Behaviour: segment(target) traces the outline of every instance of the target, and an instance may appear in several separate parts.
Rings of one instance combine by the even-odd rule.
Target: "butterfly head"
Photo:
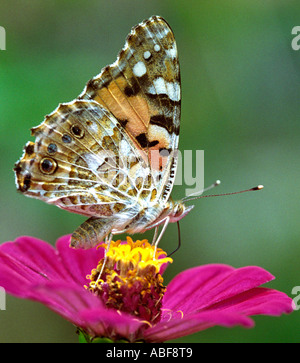
[[[180,220],[188,214],[194,207],[194,205],[188,206],[187,206],[181,201],[174,201],[172,207],[172,212],[170,215],[170,222],[176,222]]]

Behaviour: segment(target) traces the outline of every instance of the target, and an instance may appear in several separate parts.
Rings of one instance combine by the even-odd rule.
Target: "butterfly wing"
[[[145,161],[149,164],[157,193],[156,199],[164,203],[168,198],[173,186],[176,171],[181,102],[180,73],[176,43],[172,30],[164,19],[157,16],[153,16],[132,29],[115,63],[102,69],[101,73],[89,81],[79,99],[94,100],[111,112],[126,131]]]
[[[126,230],[128,223],[137,220],[142,207],[139,201],[143,200],[143,205],[164,205],[170,194],[174,181],[177,157],[180,113],[180,76],[176,44],[172,31],[166,22],[160,17],[153,17],[133,28],[115,63],[104,68],[99,75],[90,80],[81,95],[74,101],[60,105],[55,111],[46,117],[42,124],[31,130],[36,142],[27,143],[24,154],[15,167],[16,181],[19,190],[25,194],[56,205],[64,209],[92,217],[80,227],[73,245],[82,247],[88,244],[90,231],[94,230],[91,245],[112,231]],[[145,226],[157,218],[159,212],[156,208],[152,209],[149,218],[144,217],[140,225]],[[96,232],[103,231],[98,240]]]
[[[70,103],[61,104],[52,114],[48,115],[42,124],[32,129],[32,133],[36,138],[35,143],[29,142],[25,147],[24,155],[15,167],[17,184],[20,191],[29,196],[34,197],[68,210],[88,216],[109,217],[122,211],[128,203],[128,195],[136,196],[138,191],[137,181],[139,177],[144,179],[151,172],[138,153],[134,145],[114,117],[96,102],[90,101],[76,100]],[[130,154],[129,158],[122,157]]]

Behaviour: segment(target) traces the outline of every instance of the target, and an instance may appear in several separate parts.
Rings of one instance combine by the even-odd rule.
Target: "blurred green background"
[[[181,222],[182,246],[165,275],[167,283],[179,272],[190,267],[210,263],[223,263],[238,267],[249,265],[258,265],[270,271],[277,278],[267,285],[291,295],[292,287],[300,285],[299,265],[300,251],[299,156],[300,52],[292,49],[292,28],[300,23],[300,1],[279,0],[183,1],[160,0],[112,1],[6,1],[0,0],[0,25],[6,29],[7,51],[0,51],[0,160],[1,166],[0,189],[0,220],[1,242],[12,240],[21,235],[30,235],[46,240],[53,245],[59,236],[72,232],[85,218],[26,197],[16,192],[12,168],[21,155],[23,146],[31,138],[29,129],[41,123],[44,116],[54,110],[60,102],[69,102],[80,93],[89,79],[100,72],[101,67],[114,61],[131,27],[154,14],[163,16],[170,24],[175,34],[179,51],[182,82],[182,114],[180,150],[205,150],[205,186],[219,179],[223,182],[214,192],[224,193],[264,184],[263,191],[232,196],[201,199],[196,201],[194,210]],[[75,327],[40,304],[7,296],[6,311],[0,311],[0,342],[76,342]],[[291,315],[279,317],[255,316],[256,328],[250,329],[217,327],[180,339],[175,342],[300,342],[300,311],[294,311]],[[160,246],[171,252],[177,244],[177,225],[170,225]],[[175,186],[173,195],[179,198],[184,195],[186,186]],[[145,236],[151,239],[152,231]]]

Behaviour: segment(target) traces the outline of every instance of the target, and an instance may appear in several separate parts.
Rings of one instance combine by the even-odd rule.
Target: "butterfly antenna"
[[[258,185],[258,186],[248,189],[235,192],[228,193],[216,194],[212,195],[198,196],[190,198],[188,197],[184,198],[184,201],[190,201],[196,199],[208,197],[212,197],[221,196],[231,195],[238,194],[246,192],[255,191],[263,189],[265,187],[262,185]]]
[[[178,251],[181,246],[181,239],[180,228],[179,221],[177,221],[178,235],[178,245],[176,249],[167,256],[168,257],[169,257],[175,253],[177,251]]]
[[[215,182],[208,187],[196,192],[191,194],[187,196],[182,199],[183,202],[189,200],[190,197],[194,197],[198,196],[207,191],[214,188],[215,187],[221,184],[221,181],[220,180],[216,180]]]

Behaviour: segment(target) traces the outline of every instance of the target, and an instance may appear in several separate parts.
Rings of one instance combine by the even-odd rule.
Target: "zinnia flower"
[[[131,342],[141,341],[150,342],[162,342],[194,333],[218,325],[229,327],[236,325],[251,327],[255,324],[249,316],[260,314],[278,316],[292,311],[292,299],[283,293],[275,290],[259,286],[275,278],[270,273],[259,267],[251,266],[236,269],[228,265],[212,264],[191,268],[180,273],[165,288],[163,281],[162,274],[168,263],[173,261],[160,249],[156,250],[145,240],[133,242],[129,237],[126,242],[113,242],[103,268],[104,248],[85,250],[69,248],[70,236],[64,236],[57,240],[56,249],[45,242],[32,237],[19,237],[16,241],[4,243],[0,247],[0,285],[9,293],[15,296],[41,302],[77,326],[87,341],[92,341],[104,337],[116,341],[122,339]]]

